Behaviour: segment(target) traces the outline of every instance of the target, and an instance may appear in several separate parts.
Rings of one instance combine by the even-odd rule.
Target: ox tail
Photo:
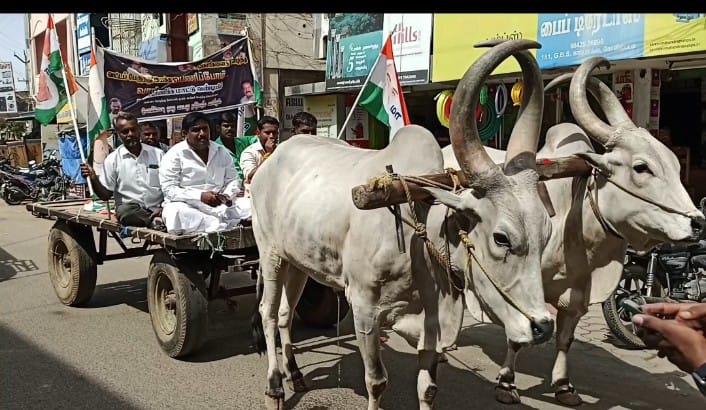
[[[264,285],[261,272],[258,271],[256,287],[256,300],[255,309],[251,319],[251,323],[253,340],[253,347],[260,356],[266,351],[266,346],[264,330],[262,323],[262,317],[259,310],[259,306],[263,296]]]

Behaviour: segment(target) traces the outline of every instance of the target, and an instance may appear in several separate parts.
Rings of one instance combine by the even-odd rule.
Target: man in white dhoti
[[[215,232],[229,229],[238,225],[241,219],[250,218],[250,199],[239,196],[241,192],[241,183],[230,155],[224,146],[210,142],[210,122],[207,116],[200,112],[193,112],[186,115],[182,122],[182,132],[185,139],[175,145],[165,154],[160,166],[159,178],[164,197],[162,216],[169,233],[182,234],[197,232]]]

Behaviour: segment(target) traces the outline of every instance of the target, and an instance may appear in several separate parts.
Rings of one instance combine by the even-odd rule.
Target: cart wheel
[[[321,284],[310,278],[309,277],[296,308],[297,315],[306,325],[317,328],[325,328],[330,327],[336,324],[345,317],[349,309],[349,305],[343,296],[337,297],[336,292],[331,288]]]
[[[49,265],[49,276],[55,292],[59,300],[64,304],[70,306],[76,306],[86,303],[92,296],[96,285],[97,273],[96,252],[92,232],[89,227],[57,221],[51,229],[49,235],[48,255]]]
[[[206,287],[203,279],[200,275],[184,264],[177,264],[164,250],[154,254],[149,270],[147,285],[147,296],[149,311],[153,328],[159,344],[169,357],[175,358],[185,356],[199,349],[206,340],[208,325],[208,303]]]

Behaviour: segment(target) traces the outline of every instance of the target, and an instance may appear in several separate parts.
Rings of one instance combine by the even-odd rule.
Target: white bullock
[[[462,326],[464,281],[491,314],[504,325],[508,339],[517,346],[544,342],[552,336],[553,322],[544,302],[540,273],[540,255],[550,233],[550,223],[536,190],[538,177],[534,165],[544,101],[538,64],[527,49],[540,47],[534,40],[508,41],[489,50],[472,65],[458,85],[451,115],[451,141],[473,188],[457,193],[429,188],[439,202],[400,206],[403,219],[420,222],[417,230],[405,228],[406,253],[400,253],[395,234],[395,220],[387,209],[357,210],[351,199],[351,189],[385,173],[389,163],[400,176],[443,173],[443,155],[430,131],[413,125],[400,129],[389,146],[379,151],[356,148],[335,139],[300,134],[281,144],[256,173],[251,186],[253,201],[253,227],[260,254],[260,306],[268,362],[266,400],[268,408],[282,408],[284,393],[274,342],[278,328],[281,340],[284,374],[296,392],[307,389],[292,352],[291,330],[292,308],[296,305],[308,275],[311,279],[344,291],[352,309],[355,331],[364,364],[369,409],[377,409],[387,382],[387,373],[380,357],[380,324],[389,324],[419,351],[419,369],[417,388],[420,408],[430,408],[437,390],[436,373],[438,354],[454,343]],[[522,112],[511,136],[504,170],[494,164],[485,152],[480,141],[474,115],[482,84],[495,68],[512,54],[520,62],[527,87]]]
[[[590,177],[564,178],[545,182],[556,215],[552,217],[552,235],[541,259],[545,300],[557,309],[556,359],[554,364],[551,383],[558,401],[567,405],[577,405],[583,402],[568,378],[567,356],[578,321],[587,311],[589,304],[604,302],[617,286],[622,272],[623,260],[628,243],[639,249],[648,249],[661,242],[678,242],[691,239],[694,226],[704,223],[704,216],[695,206],[681,183],[679,163],[674,153],[644,129],[635,126],[610,88],[596,78],[588,78],[593,69],[602,64],[609,64],[605,58],[595,57],[585,61],[574,74],[563,75],[546,86],[547,90],[570,79],[570,107],[577,124],[564,123],[553,126],[547,132],[545,146],[536,154],[541,158],[554,158],[575,155],[583,157],[596,169]],[[514,381],[515,359],[520,346],[510,342],[504,364],[500,371],[495,398],[504,403],[518,403],[520,399]],[[596,97],[609,123],[603,122],[590,108],[587,98],[587,89]],[[444,147],[445,167],[459,168],[450,146]],[[505,155],[504,151],[485,148],[497,164]],[[473,293],[467,292],[467,303],[475,317],[478,313],[477,304],[473,303]],[[595,152],[587,134],[606,149],[604,155]]]

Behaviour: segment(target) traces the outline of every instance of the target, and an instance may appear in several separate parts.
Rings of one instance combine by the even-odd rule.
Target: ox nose
[[[531,325],[533,338],[533,344],[540,344],[548,341],[551,337],[553,333],[554,329],[554,320],[550,319],[544,318],[538,321],[533,318],[531,321]]]

